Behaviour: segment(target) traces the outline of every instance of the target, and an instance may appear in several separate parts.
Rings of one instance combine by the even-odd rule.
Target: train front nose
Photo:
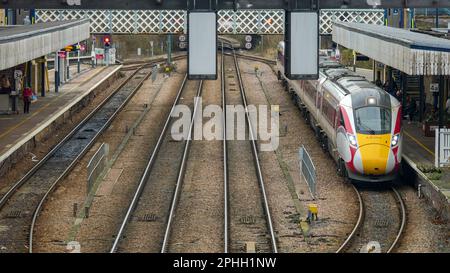
[[[354,165],[356,169],[360,174],[376,176],[386,175],[393,171],[395,166],[395,160],[390,145],[390,141],[391,135],[387,134],[385,135],[379,135],[375,136],[365,135],[358,135],[358,140],[360,145],[356,152],[354,159]]]
[[[388,173],[393,170],[388,170],[388,163],[390,151],[390,147],[380,144],[369,144],[359,148],[355,156],[355,160],[354,164],[358,172],[362,174],[375,176],[384,175]]]

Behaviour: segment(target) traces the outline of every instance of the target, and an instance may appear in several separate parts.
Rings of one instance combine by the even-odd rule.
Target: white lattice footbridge
[[[62,10],[40,9],[36,11],[36,22],[52,22],[62,20],[69,20],[87,18],[91,19],[91,32],[94,34],[106,33],[119,34],[148,34],[181,33],[185,32],[186,28],[186,11],[178,10]],[[240,10],[236,12],[229,10],[222,10],[218,12],[218,32],[221,34],[284,34],[284,10]],[[370,24],[383,24],[384,20],[384,11],[379,9],[369,10],[355,10],[344,9],[340,10],[321,10],[320,35],[328,35],[332,33],[332,25],[334,21],[349,22],[358,22]]]

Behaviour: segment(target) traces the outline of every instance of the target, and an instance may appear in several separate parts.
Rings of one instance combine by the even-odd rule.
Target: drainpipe
[[[388,9],[385,9],[384,12],[384,22],[385,26],[388,26]]]
[[[435,22],[436,26],[434,27],[439,28],[439,8],[436,8],[436,24]]]

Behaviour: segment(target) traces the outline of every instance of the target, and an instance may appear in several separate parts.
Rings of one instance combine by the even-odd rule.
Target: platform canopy
[[[0,27],[0,70],[7,69],[24,63],[46,55],[57,51],[69,45],[75,44],[90,37],[90,22],[87,18],[82,20],[62,21],[29,25]]]
[[[409,75],[450,75],[450,40],[440,38],[425,34],[413,32],[403,29],[377,25],[371,25],[359,23],[346,23],[336,22],[333,27],[333,41],[347,48],[352,49],[377,61],[401,71]]]

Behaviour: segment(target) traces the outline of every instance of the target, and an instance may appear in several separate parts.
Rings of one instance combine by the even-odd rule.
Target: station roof
[[[421,33],[413,32],[409,30],[377,25],[373,25],[358,23],[349,23],[335,22],[333,29],[333,41],[348,48],[352,49],[371,58],[411,75],[450,75],[450,40],[444,39]]]
[[[62,21],[47,23],[41,23],[30,25],[0,27],[0,70],[7,69],[24,63],[57,51],[65,47],[79,42],[88,39],[90,35],[89,27],[91,22],[87,19],[80,20]]]

